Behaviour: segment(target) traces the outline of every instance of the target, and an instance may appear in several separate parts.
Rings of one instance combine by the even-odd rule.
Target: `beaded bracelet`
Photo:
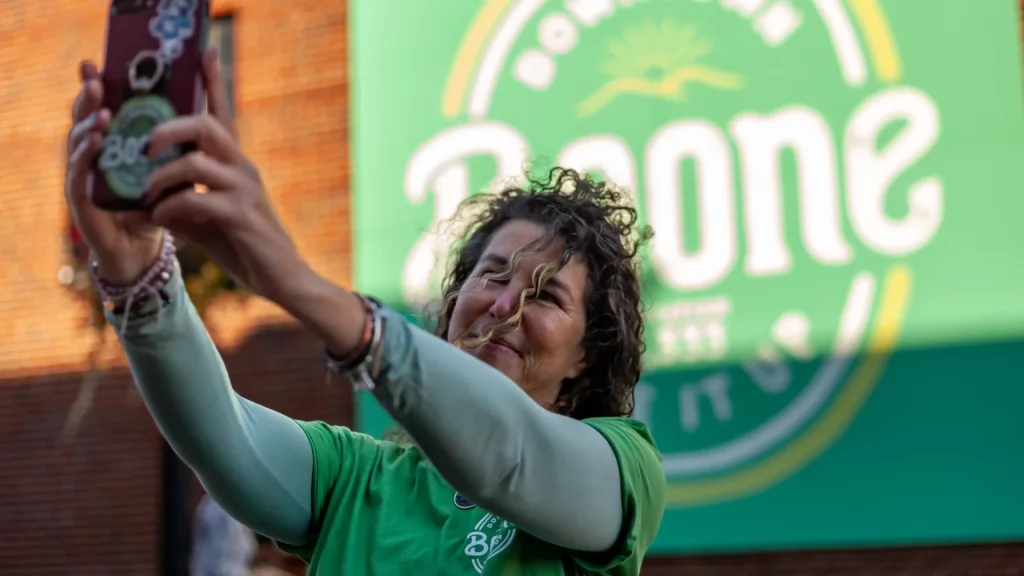
[[[381,306],[377,301],[357,294],[363,305],[366,313],[363,335],[355,353],[349,358],[340,358],[331,353],[329,349],[325,349],[326,355],[325,365],[327,372],[327,380],[330,384],[331,376],[343,376],[357,391],[371,391],[375,389],[375,384],[374,380],[378,375],[380,369],[384,324]]]
[[[97,292],[107,310],[116,315],[122,315],[121,330],[122,334],[133,315],[142,311],[146,305],[154,300],[162,300],[164,304],[170,300],[167,288],[173,276],[177,264],[175,256],[176,250],[173,238],[170,234],[165,232],[159,259],[135,283],[128,285],[115,284],[100,278],[98,262],[94,260],[89,267],[90,275]],[[162,305],[157,310],[157,315],[162,311]]]

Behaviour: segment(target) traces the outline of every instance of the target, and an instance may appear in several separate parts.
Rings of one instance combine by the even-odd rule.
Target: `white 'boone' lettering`
[[[631,199],[636,205],[637,171],[633,155],[627,143],[616,135],[598,135],[581,138],[566,145],[558,156],[558,165],[572,167],[581,172],[599,172],[629,195]]]
[[[487,555],[490,549],[488,542],[487,534],[477,531],[473,531],[466,536],[468,541],[464,549],[464,553],[468,556],[473,557],[481,557]]]
[[[787,274],[793,267],[792,251],[786,240],[780,163],[783,151],[792,151],[798,176],[799,229],[803,247],[812,258],[825,265],[844,265],[853,259],[853,249],[843,233],[839,182],[845,182],[845,207],[853,232],[871,251],[890,256],[903,256],[921,249],[935,237],[943,217],[943,183],[937,175],[900,186],[909,206],[905,217],[894,217],[886,212],[887,194],[896,193],[894,182],[933,148],[940,136],[940,115],[930,96],[914,88],[902,87],[872,95],[853,112],[847,126],[841,154],[837,155],[834,137],[821,114],[805,106],[793,106],[765,115],[743,113],[729,124],[739,157],[735,160],[726,132],[704,119],[683,119],[658,129],[645,146],[643,212],[656,233],[651,245],[652,264],[661,281],[680,291],[710,290],[735,270],[740,240],[736,202],[735,164],[739,167],[745,247],[743,269],[751,277]],[[408,200],[421,204],[432,191],[435,198],[433,223],[408,254],[403,275],[404,295],[411,302],[423,301],[435,283],[436,249],[446,245],[439,236],[438,225],[453,216],[459,203],[470,194],[467,158],[479,155],[494,157],[499,181],[513,177],[521,171],[529,155],[527,140],[513,128],[497,121],[458,125],[430,139],[412,157],[406,170],[405,189]],[[559,164],[585,171],[598,171],[631,191],[640,180],[631,151],[617,135],[583,137],[567,145],[558,156]],[[696,199],[699,245],[684,246],[683,198]],[[696,173],[696,190],[683,187],[682,161],[691,159]],[[882,150],[878,145],[879,133],[894,124],[900,125],[898,132]],[[841,181],[837,157],[845,159]]]
[[[937,177],[929,177],[910,185],[907,194],[908,214],[900,221],[888,217],[885,210],[885,198],[895,179],[933,148],[940,135],[940,113],[933,100],[919,90],[905,87],[880,93],[871,97],[855,111],[847,127],[845,140],[847,209],[852,226],[864,243],[879,253],[894,256],[902,256],[919,250],[929,243],[936,233],[943,217],[943,182]],[[877,150],[878,135],[885,127],[900,120],[907,124],[884,150]]]
[[[651,248],[654,267],[666,283],[680,290],[693,290],[710,288],[725,278],[733,267],[737,256],[732,154],[726,137],[716,126],[704,120],[687,120],[671,124],[656,132],[647,146],[646,175],[646,216],[655,233]],[[688,253],[683,246],[684,233],[682,195],[687,193],[682,186],[680,164],[687,159],[692,159],[696,165],[698,214],[700,247]]]
[[[802,239],[806,250],[822,263],[843,264],[852,260],[852,249],[842,237],[836,162],[832,136],[826,121],[811,108],[793,107],[769,116],[742,114],[734,120],[731,127],[740,155],[744,197],[744,216],[748,242],[745,267],[750,275],[767,275],[783,273],[791,267],[791,255],[785,241],[779,156],[788,148],[797,156]]]
[[[435,136],[414,153],[406,168],[404,189],[407,199],[415,205],[424,202],[431,191],[434,196],[434,215],[429,228],[414,245],[406,259],[403,271],[403,296],[407,302],[424,302],[431,297],[437,285],[436,278],[440,253],[450,244],[444,242],[446,236],[440,226],[454,217],[461,202],[470,196],[469,170],[464,161],[470,157],[482,155],[493,157],[496,164],[496,183],[502,183],[520,176],[526,164],[528,145],[524,137],[507,125],[491,122],[483,122],[457,126]]]

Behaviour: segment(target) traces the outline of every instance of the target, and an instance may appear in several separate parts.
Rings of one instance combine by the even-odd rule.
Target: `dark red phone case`
[[[142,210],[155,202],[143,200],[146,179],[155,168],[193,150],[194,146],[174,147],[153,160],[146,156],[151,128],[174,117],[196,114],[202,110],[205,98],[201,66],[202,54],[207,45],[209,24],[209,0],[112,0],[107,31],[106,53],[102,76],[104,91],[103,106],[112,112],[111,128],[104,137],[103,148],[92,170],[91,198],[96,205],[107,210]],[[190,187],[185,185],[163,192],[163,195]],[[156,79],[155,85],[138,88]],[[158,75],[162,61],[164,70]]]

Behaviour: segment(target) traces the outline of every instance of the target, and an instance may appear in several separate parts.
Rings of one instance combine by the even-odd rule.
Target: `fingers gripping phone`
[[[152,205],[153,200],[144,198],[147,180],[153,170],[193,150],[195,146],[173,146],[155,158],[148,158],[147,151],[150,134],[155,127],[176,117],[196,114],[202,110],[205,97],[201,60],[208,41],[209,15],[209,0],[112,0],[108,22],[105,61],[102,74],[104,90],[103,107],[111,111],[110,127],[104,137],[101,151],[93,168],[91,196],[95,205],[107,210],[140,210]],[[163,191],[164,195],[189,187],[184,185],[178,189]]]

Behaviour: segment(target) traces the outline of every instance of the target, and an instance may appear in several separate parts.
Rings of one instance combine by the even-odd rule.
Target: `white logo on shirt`
[[[488,513],[477,523],[473,531],[468,534],[466,538],[467,543],[464,549],[465,555],[470,558],[473,567],[477,573],[482,574],[488,561],[505,551],[513,541],[517,532],[515,526],[508,522]]]

